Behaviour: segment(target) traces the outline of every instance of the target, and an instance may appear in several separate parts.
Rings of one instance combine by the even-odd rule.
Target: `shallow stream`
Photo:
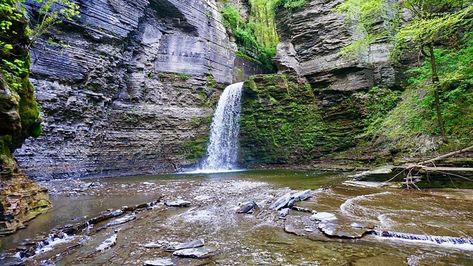
[[[88,265],[143,265],[144,261],[159,258],[167,258],[177,265],[426,265],[473,265],[473,244],[468,242],[473,236],[473,194],[471,190],[451,190],[445,189],[416,191],[374,186],[370,183],[362,184],[346,184],[346,174],[316,171],[261,170],[208,175],[196,174],[163,175],[151,177],[125,177],[94,180],[79,180],[53,181],[46,184],[50,189],[54,206],[51,211],[30,222],[27,228],[15,234],[0,239],[4,263],[15,261],[8,257],[15,253],[14,249],[40,238],[56,227],[83,221],[97,215],[102,211],[149,202],[162,197],[160,203],[153,207],[136,213],[136,218],[122,224],[105,226],[109,221],[105,221],[80,233],[48,246],[26,260],[27,264]],[[269,209],[270,205],[284,194],[311,189],[314,195],[305,201],[297,202],[296,206],[319,213],[327,213],[335,217],[324,222],[311,219],[312,213],[291,209],[286,217],[280,217],[278,211]],[[165,250],[170,246],[198,239],[204,240],[206,248],[213,251],[210,257],[203,259],[180,258]],[[259,208],[250,214],[241,214],[236,212],[240,204],[249,201],[255,201]],[[116,234],[116,244],[105,251],[96,251],[103,241]],[[169,207],[162,203],[178,200],[190,201],[190,207]],[[155,243],[155,248],[144,247],[150,243]]]

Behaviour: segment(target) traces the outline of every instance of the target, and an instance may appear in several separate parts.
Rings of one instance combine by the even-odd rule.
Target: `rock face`
[[[277,62],[283,66],[281,70],[291,69],[307,79],[312,86],[318,90],[343,91],[353,91],[370,88],[374,85],[396,86],[396,71],[389,62],[389,46],[381,41],[371,46],[367,52],[350,59],[340,55],[341,49],[350,43],[357,34],[351,27],[347,26],[345,19],[334,11],[335,7],[344,1],[342,0],[311,0],[303,7],[294,11],[284,11],[278,18],[278,29],[282,42],[278,48]]]
[[[336,152],[344,151],[357,145],[359,140],[355,137],[364,132],[370,110],[371,99],[375,99],[370,91],[374,86],[383,87],[389,95],[398,84],[398,73],[389,62],[388,45],[381,41],[371,46],[368,52],[352,59],[340,55],[341,50],[353,40],[356,34],[347,24],[344,18],[333,10],[343,0],[310,0],[302,7],[295,10],[279,10],[277,24],[281,42],[277,48],[277,54],[274,60],[279,70],[279,75],[253,77],[246,83],[242,106],[241,143],[241,162],[249,165],[270,164],[307,164]]]
[[[61,26],[50,36],[39,41],[32,51],[32,81],[35,86],[44,117],[42,136],[35,141],[29,140],[16,153],[20,165],[32,176],[38,179],[74,177],[147,174],[175,170],[181,166],[192,163],[203,155],[214,106],[223,86],[232,82],[235,62],[234,49],[227,36],[214,0],[111,0],[105,1],[89,0],[80,2],[80,17],[76,23]]]
[[[13,233],[18,229],[24,227],[27,222],[48,209],[51,205],[47,193],[47,189],[40,187],[19,170],[12,154],[13,150],[21,145],[27,137],[37,135],[40,131],[37,102],[36,101],[34,91],[28,79],[29,70],[28,65],[29,54],[26,48],[29,41],[26,31],[28,23],[21,10],[17,9],[17,1],[6,1],[1,4],[12,8],[13,12],[9,13],[2,12],[2,21],[11,26],[0,29],[0,42],[4,48],[4,44],[11,44],[12,50],[6,52],[1,48],[0,57],[3,61],[0,65],[0,235]],[[19,65],[20,71],[14,71],[3,62],[13,63],[17,61],[25,63]]]

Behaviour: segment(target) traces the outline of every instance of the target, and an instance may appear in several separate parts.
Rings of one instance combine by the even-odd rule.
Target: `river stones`
[[[210,257],[213,253],[214,251],[210,249],[203,247],[197,247],[199,248],[184,249],[178,250],[174,252],[173,253],[174,256],[190,258],[195,258],[199,259],[206,258]]]
[[[274,210],[278,210],[282,209],[286,207],[290,207],[294,206],[295,202],[302,201],[307,199],[311,197],[313,193],[312,192],[311,190],[305,190],[307,191],[302,191],[294,193],[287,193],[278,199],[273,203],[271,204],[269,208]]]
[[[114,234],[102,242],[96,249],[96,251],[101,252],[102,252],[112,247],[116,244],[117,236],[118,236],[116,232],[115,234]]]
[[[324,221],[333,221],[337,220],[337,218],[334,214],[326,212],[318,212],[320,213],[313,214],[310,218],[311,220]]]
[[[147,266],[170,266],[174,265],[171,258],[159,258],[155,259],[149,260],[144,261],[144,265]]]
[[[123,217],[115,219],[111,221],[107,224],[107,226],[111,226],[118,225],[129,222],[133,220],[137,217],[135,213],[131,213]]]
[[[350,226],[343,224],[331,223],[333,222],[327,221],[322,221],[324,222],[319,222],[318,227],[319,230],[323,232],[327,236],[340,238],[357,239],[363,237],[366,232],[367,231],[362,228],[354,228]]]
[[[317,224],[310,220],[308,215],[304,215],[300,216],[296,215],[292,215],[286,217],[284,224],[284,232],[292,234],[299,236],[307,237],[309,239],[319,241],[328,241],[329,239],[322,232],[317,229]]]
[[[192,202],[180,199],[178,199],[174,201],[169,201],[165,203],[166,206],[171,207],[188,207],[192,204],[190,203]]]
[[[289,213],[289,208],[286,208],[282,209],[278,212],[279,216],[279,219],[284,219]]]
[[[203,247],[205,243],[203,239],[199,239],[197,240],[196,240],[180,244],[174,246],[173,249],[174,250],[190,249],[195,248]]]
[[[238,208],[236,212],[239,213],[253,213],[254,211],[258,206],[255,201],[249,201],[241,204],[239,208]]]

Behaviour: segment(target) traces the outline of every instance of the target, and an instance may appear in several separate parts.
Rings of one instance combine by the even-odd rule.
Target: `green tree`
[[[33,43],[42,35],[48,32],[52,26],[64,21],[70,21],[79,16],[79,6],[70,0],[33,0],[28,2],[27,0],[2,0],[0,3],[0,68],[2,75],[2,82],[6,82],[13,89],[23,86],[17,77],[22,77],[29,73],[29,60],[28,56],[22,55],[20,51],[28,50]],[[36,7],[32,12],[27,12],[26,5],[27,3]],[[25,24],[29,25],[25,29],[13,28],[16,26]],[[25,42],[23,38],[29,38]],[[20,42],[19,38],[23,39]]]
[[[437,122],[444,142],[448,142],[445,130],[440,100],[441,91],[437,59],[434,52],[435,48],[449,43],[473,27],[473,0],[405,0],[401,1],[385,0],[347,0],[336,9],[345,14],[350,21],[356,21],[356,29],[362,36],[346,47],[341,53],[346,54],[354,54],[362,51],[381,38],[385,38],[393,44],[392,58],[399,59],[402,52],[420,52],[430,64],[431,74],[431,81],[434,91]]]

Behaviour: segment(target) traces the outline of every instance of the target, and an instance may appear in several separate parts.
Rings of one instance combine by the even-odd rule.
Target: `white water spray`
[[[238,150],[238,139],[240,127],[241,98],[242,92],[243,82],[227,86],[220,98],[214,115],[210,133],[210,138],[206,156],[203,161],[200,169],[194,172],[207,173],[233,171],[238,170],[237,164]]]

